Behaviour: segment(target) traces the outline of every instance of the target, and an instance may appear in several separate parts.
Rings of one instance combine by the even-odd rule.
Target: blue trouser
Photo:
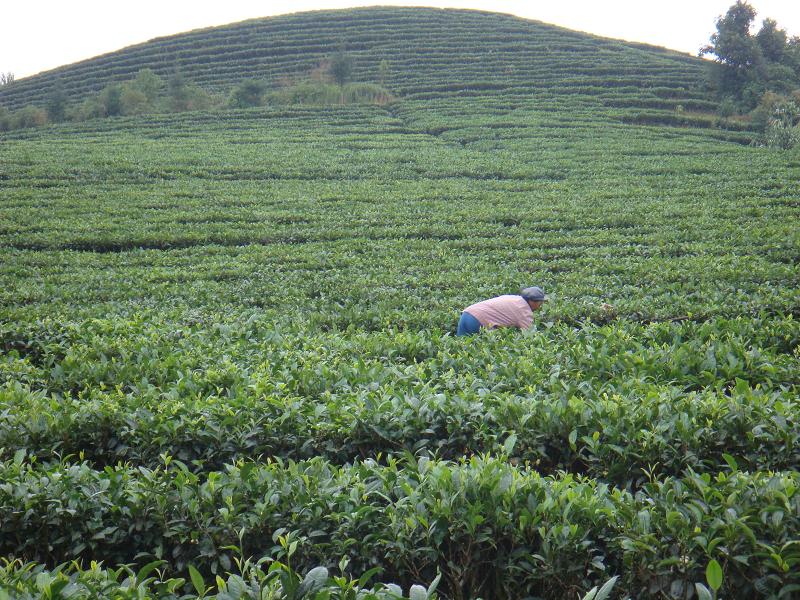
[[[481,325],[477,318],[466,312],[463,312],[460,318],[456,334],[458,336],[463,336],[477,334],[481,327]]]

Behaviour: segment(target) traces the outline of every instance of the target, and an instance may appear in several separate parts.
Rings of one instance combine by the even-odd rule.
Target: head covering
[[[544,292],[541,288],[537,286],[532,286],[534,287],[529,287],[522,290],[520,295],[526,300],[538,302],[548,301],[548,297],[544,293]]]

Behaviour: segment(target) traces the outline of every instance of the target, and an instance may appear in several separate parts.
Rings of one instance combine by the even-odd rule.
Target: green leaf
[[[403,593],[401,588],[396,584],[385,584],[385,589],[391,598],[403,599]]]
[[[585,594],[581,600],[607,600],[619,576],[614,576],[599,588],[596,586],[591,589],[587,594]]]
[[[141,583],[153,570],[161,565],[167,562],[163,560],[157,560],[149,563],[140,569],[136,576],[137,581]]]
[[[306,575],[304,579],[303,584],[313,591],[324,586],[327,581],[329,573],[327,568],[323,566],[317,566],[310,570]]]
[[[195,567],[189,564],[188,568],[191,580],[198,594],[201,598],[205,596],[206,589],[203,577]]]
[[[507,437],[503,445],[503,448],[506,454],[510,455],[512,453],[517,440],[517,435],[513,433]]]
[[[696,593],[697,591],[698,600],[713,600],[713,597],[710,591],[703,584],[698,582],[699,583],[695,583]]]
[[[50,575],[46,572],[42,572],[37,575],[35,579],[35,584],[37,588],[40,592],[46,593],[49,589],[52,579]]]
[[[603,585],[595,595],[594,600],[605,600],[609,597],[612,590],[619,576],[614,576]]]
[[[433,597],[434,594],[439,584],[442,577],[442,573],[437,570],[437,575],[428,587],[427,592],[429,598]]]
[[[734,472],[738,471],[738,464],[734,457],[727,453],[723,453],[722,456],[732,471]]]
[[[359,578],[358,583],[359,587],[365,587],[371,578],[382,571],[382,567],[373,567],[367,571],[362,574]]]
[[[61,591],[65,588],[70,584],[70,580],[67,578],[60,578],[52,582],[50,586],[49,592],[49,596],[53,598],[58,598],[63,597]]]
[[[240,477],[243,482],[249,480],[252,474],[255,469],[255,463],[246,463],[241,467],[240,472]]]
[[[598,592],[598,588],[599,587],[595,586],[580,599],[582,600],[595,600]]]
[[[718,591],[722,585],[723,577],[722,569],[719,563],[713,558],[708,564],[706,571],[706,578],[709,585],[714,591]]]
[[[777,598],[792,597],[797,597],[790,595],[796,592],[800,592],[800,584],[790,584],[781,588]]]
[[[427,600],[428,596],[426,588],[420,585],[412,585],[409,591],[409,600]]]

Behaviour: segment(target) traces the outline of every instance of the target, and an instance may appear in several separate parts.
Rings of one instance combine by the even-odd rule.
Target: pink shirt
[[[504,295],[480,302],[467,307],[464,311],[476,318],[484,328],[511,326],[527,330],[533,323],[533,312],[526,300],[519,295]]]

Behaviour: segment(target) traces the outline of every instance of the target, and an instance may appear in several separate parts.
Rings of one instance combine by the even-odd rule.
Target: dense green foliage
[[[0,133],[0,557],[0,597],[137,597],[298,598],[422,598],[705,597],[792,597],[800,588],[800,319],[799,153],[749,146],[751,134],[695,111],[714,106],[697,92],[698,61],[494,15],[454,11],[374,9],[255,21],[185,37],[266,31],[293,37],[318,65],[321,52],[301,44],[299,23],[327,31],[334,49],[341,35],[361,32],[354,75],[372,66],[404,93],[384,105],[277,106],[120,117]],[[473,301],[539,284],[553,297],[530,331],[490,331],[466,340],[452,336],[460,310]],[[431,42],[412,71],[392,59],[392,30]],[[483,22],[482,32],[447,64],[441,31],[470,31]],[[177,99],[185,82],[144,77],[141,96],[171,87]],[[366,46],[369,14],[386,21]],[[207,69],[200,61],[182,65],[192,78]],[[496,64],[519,53],[519,62],[502,73]]]
[[[709,45],[701,49],[701,53],[713,54],[716,58],[715,78],[720,96],[733,98],[745,110],[751,110],[756,106],[764,93],[768,91],[787,94],[800,88],[800,37],[789,38],[785,30],[781,29],[773,19],[765,18],[759,32],[751,34],[752,24],[757,13],[750,4],[742,0],[738,0],[724,15],[717,20],[717,30],[711,37]]]
[[[67,121],[77,122],[100,118],[208,110],[220,110],[224,108],[253,108],[261,106],[352,104],[386,104],[394,100],[391,92],[382,86],[374,83],[345,83],[350,71],[342,71],[343,65],[350,69],[352,64],[346,55],[336,55],[333,62],[327,60],[296,83],[287,83],[273,91],[264,80],[247,79],[233,89],[228,99],[219,95],[213,96],[201,88],[187,81],[179,71],[173,73],[166,83],[150,69],[141,69],[133,80],[122,83],[109,84],[95,97],[89,97],[80,104],[69,105],[59,83],[49,96],[45,110],[30,105],[12,112],[0,108],[0,132],[36,127]],[[340,84],[333,84],[334,79],[342,80]]]

